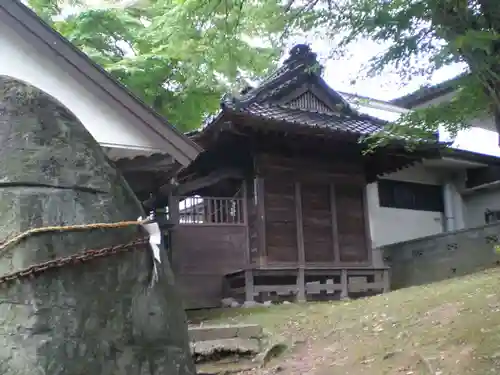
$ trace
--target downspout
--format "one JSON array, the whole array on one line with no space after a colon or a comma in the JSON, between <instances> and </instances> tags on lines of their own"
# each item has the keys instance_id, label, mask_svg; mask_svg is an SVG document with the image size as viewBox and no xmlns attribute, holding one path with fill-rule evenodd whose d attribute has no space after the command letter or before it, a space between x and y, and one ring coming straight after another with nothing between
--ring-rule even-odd
<instances>
[{"instance_id":1,"label":"downspout","mask_svg":"<svg viewBox=\"0 0 500 375\"><path fill-rule=\"evenodd\" d=\"M456 224L455 212L454 207L454 192L453 185L448 182L443 185L444 215L444 231L446 232L453 231L457 229Z\"/></svg>"}]
</instances>

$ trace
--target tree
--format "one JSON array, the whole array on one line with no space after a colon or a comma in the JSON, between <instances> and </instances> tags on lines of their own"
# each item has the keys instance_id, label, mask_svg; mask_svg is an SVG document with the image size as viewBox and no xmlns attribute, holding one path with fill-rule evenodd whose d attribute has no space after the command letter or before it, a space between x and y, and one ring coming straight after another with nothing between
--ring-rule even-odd
<instances>
[{"instance_id":1,"label":"tree","mask_svg":"<svg viewBox=\"0 0 500 375\"><path fill-rule=\"evenodd\" d=\"M457 80L459 91L452 101L413 112L390 125L378 140L382 143L388 134L421 139L435 133L442 125L453 135L467 127L471 120L488 112L493 114L500 131L500 8L495 6L496 0L252 0L130 0L127 7L88 8L62 18L61 0L29 0L30 5L55 28L181 129L186 130L199 126L203 117L216 111L222 94L245 85L247 80L261 76L274 67L285 41L294 33L314 30L332 39L340 39L338 49L345 50L361 38L368 38L377 43L389 43L387 50L369 61L369 75L380 74L388 68L395 68L406 82L416 75L430 74L444 66L460 62L466 63L470 72ZM75 6L86 0L68 0ZM111 5L119 0L101 0Z\"/></svg>"},{"instance_id":2,"label":"tree","mask_svg":"<svg viewBox=\"0 0 500 375\"><path fill-rule=\"evenodd\" d=\"M277 63L284 41L283 32L292 19L297 19L295 10L276 0L257 1L235 0L146 0L128 1L126 7L117 6L118 0L102 0L105 6L91 8L85 5L85 0L28 0L29 5L49 24L117 78L137 95L183 131L199 127L204 116L217 111L222 94L242 87L247 81L263 75ZM76 12L68 13L68 2L73 7L78 7Z\"/></svg>"},{"instance_id":3,"label":"tree","mask_svg":"<svg viewBox=\"0 0 500 375\"><path fill-rule=\"evenodd\" d=\"M383 141L388 133L401 136L410 136L414 139L421 139L435 133L442 124L453 136L460 130L468 127L471 120L489 113L494 115L497 127L500 132L500 9L497 0L326 0L321 4L324 12L319 23L321 28L332 38L340 36L339 48L345 49L361 38L368 38L375 42L389 45L385 52L369 60L368 75L380 74L388 68L396 69L403 80L408 81L414 76L430 74L444 66L460 62L466 63L470 71L457 79L458 93L451 101L413 112L390 125L378 140Z\"/></svg>"}]
</instances>

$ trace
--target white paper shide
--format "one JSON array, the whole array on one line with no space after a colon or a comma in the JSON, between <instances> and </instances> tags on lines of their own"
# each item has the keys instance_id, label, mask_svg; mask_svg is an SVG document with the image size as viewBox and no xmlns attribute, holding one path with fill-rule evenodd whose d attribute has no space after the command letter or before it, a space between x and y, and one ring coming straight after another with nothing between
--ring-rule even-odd
<instances>
[{"instance_id":1,"label":"white paper shide","mask_svg":"<svg viewBox=\"0 0 500 375\"><path fill-rule=\"evenodd\" d=\"M149 241L152 252L153 258L153 276L151 282L151 286L158 281L158 268L157 264L161 264L160 248L161 242L161 231L158 224L151 215L146 219L150 219L142 224L142 225L149 234ZM142 216L138 218L138 221L143 221Z\"/></svg>"}]
</instances>

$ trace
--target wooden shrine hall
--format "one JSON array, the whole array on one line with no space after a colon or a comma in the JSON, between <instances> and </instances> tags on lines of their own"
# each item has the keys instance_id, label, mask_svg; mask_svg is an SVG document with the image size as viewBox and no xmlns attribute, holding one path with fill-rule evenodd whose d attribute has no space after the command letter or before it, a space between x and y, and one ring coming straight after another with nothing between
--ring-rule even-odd
<instances>
[{"instance_id":1,"label":"wooden shrine hall","mask_svg":"<svg viewBox=\"0 0 500 375\"><path fill-rule=\"evenodd\" d=\"M384 125L383 121L359 113L324 82L316 56L307 45L296 45L282 66L263 81L258 87L245 89L238 97L224 97L220 112L199 131L191 133L190 137L205 150L194 162L177 176L177 186L170 205L171 216L178 224L171 230L171 258L176 280L188 308L218 307L223 297L233 297L240 301L329 299L383 292L389 289L388 271L381 262L373 259L366 199L366 184L376 180L377 176L403 168L425 157L433 157L438 148L435 143L408 153L401 143L392 143L369 154L363 152L365 144L359 142L360 137L379 131Z\"/></svg>"}]
</instances>

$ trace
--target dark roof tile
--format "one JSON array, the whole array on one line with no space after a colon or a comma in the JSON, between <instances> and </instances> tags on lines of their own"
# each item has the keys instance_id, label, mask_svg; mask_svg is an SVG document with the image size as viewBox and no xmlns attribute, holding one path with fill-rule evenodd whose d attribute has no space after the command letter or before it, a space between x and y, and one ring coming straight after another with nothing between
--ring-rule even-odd
<instances>
[{"instance_id":1,"label":"dark roof tile","mask_svg":"<svg viewBox=\"0 0 500 375\"><path fill-rule=\"evenodd\" d=\"M253 116L272 120L285 122L312 127L316 127L365 135L374 133L382 129L382 124L378 124L369 118L364 118L357 116L350 116L342 114L336 114L332 113L308 111L296 108L287 107L282 105L261 105L254 103L248 107L240 110L240 112L245 112Z\"/></svg>"},{"instance_id":2,"label":"dark roof tile","mask_svg":"<svg viewBox=\"0 0 500 375\"><path fill-rule=\"evenodd\" d=\"M360 113L350 106L341 95L327 85L321 76L322 68L308 45L299 44L291 49L289 58L273 73L264 79L258 87L247 89L238 96L226 95L221 102L222 112L228 109L232 112L243 113L264 119L286 122L290 124L324 128L330 130L348 132L359 135L366 135L381 130L385 122L381 120ZM207 120L207 126L216 121L220 116ZM308 88L304 92L304 87ZM294 91L297 96L293 96Z\"/></svg>"},{"instance_id":3,"label":"dark roof tile","mask_svg":"<svg viewBox=\"0 0 500 375\"><path fill-rule=\"evenodd\" d=\"M462 73L453 78L434 85L422 87L415 91L406 95L391 100L390 103L399 106L410 109L430 101L436 98L447 94L454 91L463 79L469 77L469 73Z\"/></svg>"}]
</instances>

